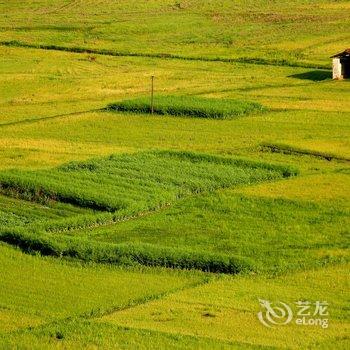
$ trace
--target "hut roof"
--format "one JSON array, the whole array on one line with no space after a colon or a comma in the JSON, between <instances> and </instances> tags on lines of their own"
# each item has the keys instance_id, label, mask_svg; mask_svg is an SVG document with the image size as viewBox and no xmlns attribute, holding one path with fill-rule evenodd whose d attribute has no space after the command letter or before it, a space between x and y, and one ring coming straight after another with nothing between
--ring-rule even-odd
<instances>
[{"instance_id":1,"label":"hut roof","mask_svg":"<svg viewBox=\"0 0 350 350\"><path fill-rule=\"evenodd\" d=\"M335 55L331 56L331 58L344 57L350 57L350 48L346 49L346 50Z\"/></svg>"}]
</instances>

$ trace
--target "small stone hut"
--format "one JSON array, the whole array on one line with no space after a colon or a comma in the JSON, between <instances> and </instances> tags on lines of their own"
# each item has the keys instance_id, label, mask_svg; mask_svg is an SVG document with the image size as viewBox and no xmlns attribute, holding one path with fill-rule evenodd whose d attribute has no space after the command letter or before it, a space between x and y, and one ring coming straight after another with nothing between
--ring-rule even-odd
<instances>
[{"instance_id":1,"label":"small stone hut","mask_svg":"<svg viewBox=\"0 0 350 350\"><path fill-rule=\"evenodd\" d=\"M331 57L333 60L333 79L337 79L339 80L346 79L350 79L350 48L346 49L346 50Z\"/></svg>"}]
</instances>

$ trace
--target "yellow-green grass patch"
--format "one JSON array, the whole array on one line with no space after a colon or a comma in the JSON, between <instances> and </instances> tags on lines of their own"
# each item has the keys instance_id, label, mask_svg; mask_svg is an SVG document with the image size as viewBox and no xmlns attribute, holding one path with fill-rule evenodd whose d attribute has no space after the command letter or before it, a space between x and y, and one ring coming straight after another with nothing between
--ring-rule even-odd
<instances>
[{"instance_id":1,"label":"yellow-green grass patch","mask_svg":"<svg viewBox=\"0 0 350 350\"><path fill-rule=\"evenodd\" d=\"M346 6L335 6L330 0L305 2L300 0L294 2L292 7L280 2L260 1L234 2L227 0L220 2L220 7L211 1L204 3L198 0L192 0L177 4L172 1L156 1L133 3L125 1L117 2L110 0L104 0L98 3L91 1L84 2L84 11L78 1L65 4L43 0L34 4L28 2L19 6L9 3L1 4L0 11L6 15L0 22L1 29L0 40L19 40L35 44L39 43L109 49L126 52L181 54L187 56L258 58L264 58L270 60L282 60L282 64L299 63L318 63L327 64L332 51L316 52L310 57L308 47L326 33L332 33L335 43L345 35L348 24ZM295 50L294 41L307 43L306 47ZM75 20L84 14L84 24ZM290 43L285 47L280 47L280 41ZM111 15L119 21L111 22Z\"/></svg>"},{"instance_id":2,"label":"yellow-green grass patch","mask_svg":"<svg viewBox=\"0 0 350 350\"><path fill-rule=\"evenodd\" d=\"M35 329L30 331L26 330L1 336L0 333L0 346L7 348L19 347L25 349L37 350L56 349L69 349L73 350L82 349L136 349L151 350L156 349L179 350L197 349L214 350L230 350L255 349L255 347L240 343L235 343L222 341L205 337L189 336L181 334L171 334L163 332L122 327L107 323L96 322L95 320L66 320L68 321L53 324Z\"/></svg>"},{"instance_id":3,"label":"yellow-green grass patch","mask_svg":"<svg viewBox=\"0 0 350 350\"><path fill-rule=\"evenodd\" d=\"M236 192L243 193L248 195L272 198L279 198L302 201L311 201L319 203L326 201L332 201L341 202L346 205L350 196L350 178L349 174L343 173L324 173L326 174L311 175L272 183L247 186L233 190Z\"/></svg>"},{"instance_id":4,"label":"yellow-green grass patch","mask_svg":"<svg viewBox=\"0 0 350 350\"><path fill-rule=\"evenodd\" d=\"M25 312L19 312L15 310L7 309L0 305L0 340L2 333L6 333L17 330L17 329L27 327L33 326L37 326L43 323L43 320L39 317L35 315L26 314ZM1 340L0 343L1 345Z\"/></svg>"},{"instance_id":5,"label":"yellow-green grass patch","mask_svg":"<svg viewBox=\"0 0 350 350\"><path fill-rule=\"evenodd\" d=\"M341 266L303 272L273 279L252 276L220 279L207 285L183 291L170 296L158 301L150 302L132 309L114 313L101 318L101 322L109 322L113 324L141 329L150 329L170 333L193 335L263 346L274 346L280 348L322 347L323 342L332 342L334 346L348 338L350 328L348 319L344 319L344 311L347 305L347 292L349 281L347 274L348 266ZM307 326L297 325L294 320L288 325L269 328L259 322L257 315L260 309L259 299L264 299L276 303L281 301L289 304L295 313L297 309L294 303L300 300L313 302L326 300L329 304L329 316L320 318L329 318L329 328L324 328L317 326Z\"/></svg>"},{"instance_id":6,"label":"yellow-green grass patch","mask_svg":"<svg viewBox=\"0 0 350 350\"><path fill-rule=\"evenodd\" d=\"M156 270L137 270L116 268L100 265L86 265L54 259L26 255L5 245L0 245L1 255L0 253L1 285L0 292L1 306L6 312L2 315L8 319L1 323L4 328L0 331L9 330L18 327L34 326L40 322L46 322L71 316L90 315L127 306L188 285L199 283L204 278L200 275L192 273L182 274L176 272Z\"/></svg>"},{"instance_id":7,"label":"yellow-green grass patch","mask_svg":"<svg viewBox=\"0 0 350 350\"><path fill-rule=\"evenodd\" d=\"M67 141L56 138L34 138L30 137L26 138L13 138L5 137L0 139L0 149L2 149L1 158L0 169L21 168L26 169L51 168L60 164L73 160L85 160L93 157L107 155L114 153L131 153L134 148L114 145L107 142L99 142L95 140L90 142Z\"/></svg>"},{"instance_id":8,"label":"yellow-green grass patch","mask_svg":"<svg viewBox=\"0 0 350 350\"><path fill-rule=\"evenodd\" d=\"M100 151L104 153L110 150L131 149L169 149L199 151L199 152L247 155L296 164L303 168L333 168L337 165L318 160L312 160L307 157L294 157L282 155L270 154L263 155L257 151L261 142L294 144L296 140L295 134L299 134L298 143L301 148L306 139L309 144L314 140L319 144L322 140L323 145L332 144L343 145L334 150L341 156L347 152L349 147L346 141L349 134L349 128L347 114L339 112L288 111L286 112L272 112L262 116L232 120L223 120L219 121L204 119L175 118L160 116L149 117L130 114L119 114L103 112L97 113L88 113L77 116L38 122L34 124L27 124L4 127L3 131L6 136L5 143L10 139L31 143L45 142L46 150L41 148L38 156L45 166L53 156L53 162L57 162L61 159L71 160L75 158L80 159L88 153L94 154ZM31 153L21 158L19 164L29 166L39 166ZM60 142L65 147L69 146L68 151L57 159L55 153ZM7 148L2 156L8 164L12 164L7 155L10 151ZM74 144L79 144L80 148L74 149ZM50 157L45 156L44 153L50 153ZM10 141L14 144L20 141Z\"/></svg>"},{"instance_id":9,"label":"yellow-green grass patch","mask_svg":"<svg viewBox=\"0 0 350 350\"><path fill-rule=\"evenodd\" d=\"M89 211L67 204L60 203L52 201L48 202L44 205L13 198L7 197L0 195L0 228L9 227L14 227L16 228L30 224L34 224L35 226L41 222L44 222L48 220L56 220L74 216L77 215L89 213Z\"/></svg>"}]
</instances>

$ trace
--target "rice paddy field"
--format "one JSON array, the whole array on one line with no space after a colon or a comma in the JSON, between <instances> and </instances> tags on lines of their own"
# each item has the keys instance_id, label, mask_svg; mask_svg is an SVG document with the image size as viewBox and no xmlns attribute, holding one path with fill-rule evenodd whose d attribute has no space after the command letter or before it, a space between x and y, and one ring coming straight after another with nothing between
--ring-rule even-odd
<instances>
[{"instance_id":1,"label":"rice paddy field","mask_svg":"<svg viewBox=\"0 0 350 350\"><path fill-rule=\"evenodd\" d=\"M182 0L121 1L15 0L0 3L0 349L348 349L350 345L349 295L350 125L350 80L332 81L331 56L350 47L350 1L314 0L295 0L288 2L224 0L214 1ZM153 109L150 94L152 75L154 79Z\"/></svg>"}]
</instances>

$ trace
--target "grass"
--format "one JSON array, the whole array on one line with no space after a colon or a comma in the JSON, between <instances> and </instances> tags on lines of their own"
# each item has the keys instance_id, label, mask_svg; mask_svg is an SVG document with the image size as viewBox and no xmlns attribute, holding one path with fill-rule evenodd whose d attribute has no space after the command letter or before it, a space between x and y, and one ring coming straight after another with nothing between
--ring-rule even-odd
<instances>
[{"instance_id":1,"label":"grass","mask_svg":"<svg viewBox=\"0 0 350 350\"><path fill-rule=\"evenodd\" d=\"M44 233L28 234L23 230L6 229L0 231L0 240L7 243L20 248L23 251L29 253L38 253L44 256L49 256L71 258L89 262L128 266L140 265L172 268L188 270L199 270L207 272L235 274L254 270L254 266L248 258L234 255L196 251L188 249L178 249L170 247L163 247L158 245L142 244L107 244L92 242L88 240L77 239L73 239L65 237L57 237L53 238Z\"/></svg>"},{"instance_id":2,"label":"grass","mask_svg":"<svg viewBox=\"0 0 350 350\"><path fill-rule=\"evenodd\" d=\"M347 45L348 37L346 30L348 25L347 2L343 1L336 4L328 0L313 0L308 2L296 0L291 8L284 4L273 4L266 0L233 3L229 0L222 1L219 6L212 1L205 3L198 0L175 3L171 0L132 4L125 0L117 3L111 0L104 0L98 7L92 0L84 4L84 24L75 20L83 13L79 2L64 4L42 0L24 6L19 6L9 3L2 4L0 10L5 16L0 23L1 29L0 41L20 41L30 44L51 46L82 47L92 49L144 54L163 54L214 58L219 57L275 60L319 64L329 63L328 57ZM111 15L119 21L111 21Z\"/></svg>"},{"instance_id":3,"label":"grass","mask_svg":"<svg viewBox=\"0 0 350 350\"><path fill-rule=\"evenodd\" d=\"M346 294L348 250L349 174L349 123L350 101L348 81L331 81L331 56L349 46L349 1L313 0L288 2L211 0L91 1L35 0L0 3L0 94L0 169L8 181L27 191L26 199L0 195L0 232L3 239L22 248L23 252L1 244L0 313L0 348L51 348L83 349L87 348L196 349L286 348L349 349ZM151 75L155 77L155 95L194 101L249 101L265 107L265 113L255 113L253 118L175 118L170 115L152 115L104 110L108 105L149 95ZM256 315L259 309L258 298L293 303L298 300L329 301L329 329L291 325L270 330L259 324ZM84 207L56 201L49 195L58 193L81 199ZM175 270L194 267L208 271L239 273L234 276ZM282 178L285 167L301 169L297 177ZM263 152L261 144L283 147L283 152ZM164 202L172 204L159 211L138 211L143 208L153 208ZM218 164L217 159L245 159L244 163ZM116 212L100 211L115 208L124 203L127 208ZM78 166L103 166L100 170L84 170ZM122 159L130 161L132 171L123 168ZM189 158L188 153L201 153L201 160ZM135 180L137 174L146 174L145 182ZM153 265L173 267L165 270ZM140 262L154 267L140 267Z\"/></svg>"},{"instance_id":4,"label":"grass","mask_svg":"<svg viewBox=\"0 0 350 350\"><path fill-rule=\"evenodd\" d=\"M100 322L139 329L149 329L166 333L189 335L213 338L223 341L228 341L263 347L268 346L279 348L287 348L297 349L306 347L313 349L326 349L330 347L345 349L349 341L348 333L349 327L347 320L343 317L347 302L346 295L347 266L334 267L291 274L274 279L263 277L249 277L223 278L203 286L183 291L162 299L132 309L119 312L102 317ZM262 325L256 317L260 306L258 301L263 297L273 302L282 301L289 304L294 312L298 311L294 302L301 300L308 300L313 303L318 300L329 300L329 328L314 327L310 326L304 329L293 322L283 327L275 327L271 337L271 329ZM340 282L333 288L329 288L335 278ZM235 333L236 328L241 331Z\"/></svg>"},{"instance_id":5,"label":"grass","mask_svg":"<svg viewBox=\"0 0 350 350\"><path fill-rule=\"evenodd\" d=\"M182 96L158 96L154 99L153 112L156 114L164 115L185 116L199 118L228 119L242 116L254 113L262 112L265 110L263 106L257 103L235 100L210 99ZM123 101L111 104L107 108L108 110L124 112L141 113L152 113L151 103L149 98L145 97L136 99Z\"/></svg>"},{"instance_id":6,"label":"grass","mask_svg":"<svg viewBox=\"0 0 350 350\"><path fill-rule=\"evenodd\" d=\"M207 280L205 276L200 274L145 270L126 270L106 266L88 265L26 255L12 248L1 246L1 257L2 281L5 288L0 290L2 300L0 342L3 347L40 348L85 348L93 345L101 347L132 346L137 343L144 348L151 348L155 343L168 348L253 348L261 346L283 347L284 342L297 336L297 342L290 343L296 348L306 345L310 348L326 349L332 344L345 349L348 342L348 326L343 316L343 310L346 305L346 273L349 266L339 266L284 275L272 280L265 276L218 277L202 286L195 286ZM327 300L329 304L329 327L326 331L317 327L310 327L305 331L294 324L275 329L274 336L270 337L270 330L261 325L255 316L259 309L258 298L265 298L274 301L283 300L293 306L296 300ZM242 332L232 332L238 326ZM25 271L27 279L20 278ZM104 316L103 310L109 310ZM91 315L100 315L97 319ZM334 285L334 280L341 282ZM95 292L99 298L94 298Z\"/></svg>"},{"instance_id":7,"label":"grass","mask_svg":"<svg viewBox=\"0 0 350 350\"><path fill-rule=\"evenodd\" d=\"M236 192L256 197L283 199L292 201L317 203L325 206L334 205L339 205L345 208L350 208L347 200L350 195L350 190L348 186L349 178L349 174L345 172L334 172L336 173L319 174L291 179L288 181L282 181L266 184L259 184L243 188L238 188Z\"/></svg>"},{"instance_id":8,"label":"grass","mask_svg":"<svg viewBox=\"0 0 350 350\"><path fill-rule=\"evenodd\" d=\"M346 261L348 257L346 249L348 243L349 209L344 203L337 201L313 202L299 198L277 198L276 194L265 197L263 190L259 196L259 187L276 188L275 193L280 188L292 186L288 181L278 187L274 184L256 186L255 193L250 186L220 192L187 199L160 213L130 221L122 222L115 226L100 227L88 230L84 229L74 230L68 233L74 237L80 236L92 240L121 244L148 244L171 247L175 249L185 249L189 244L194 251L216 254L224 254L249 258L251 268L256 271L282 274L287 271Z\"/></svg>"},{"instance_id":9,"label":"grass","mask_svg":"<svg viewBox=\"0 0 350 350\"><path fill-rule=\"evenodd\" d=\"M346 172L337 174L321 175L257 185L243 186L200 195L175 202L172 206L152 215L128 216L126 212L111 214L106 213L83 215L57 220L49 220L34 227L35 234L16 233L10 225L1 235L1 240L19 246L26 251L38 251L46 255L75 257L83 260L119 264L142 264L152 266L163 266L235 273L247 270L261 271L280 274L290 270L340 263L348 260L346 249L347 243L348 209L345 190L348 179ZM91 168L91 163L87 162L70 165L73 169L82 168ZM339 187L328 195L326 191L330 183L337 183ZM38 236L38 227L49 232L56 232L54 236L43 234ZM172 153L172 157L186 158L186 154ZM187 154L191 159L204 160L197 155ZM322 188L325 193L322 197L317 191ZM226 159L214 157L214 161L223 161ZM32 224L27 229L33 230ZM65 237L68 233L72 238ZM286 193L285 197L279 194Z\"/></svg>"},{"instance_id":10,"label":"grass","mask_svg":"<svg viewBox=\"0 0 350 350\"><path fill-rule=\"evenodd\" d=\"M0 174L0 187L2 191L8 194L38 201L54 200L77 205L81 207L113 212L123 210L130 214L157 209L168 205L180 198L198 193L239 184L270 180L294 175L296 171L287 167L273 166L267 164L189 153L161 152L126 155L112 155L107 158L97 159L86 162L73 162L52 170L29 172L10 170Z\"/></svg>"},{"instance_id":11,"label":"grass","mask_svg":"<svg viewBox=\"0 0 350 350\"><path fill-rule=\"evenodd\" d=\"M139 302L154 298L170 291L201 282L204 277L195 273L181 274L168 271L124 270L109 266L93 265L86 265L75 262L59 261L59 260L26 255L17 250L2 245L0 246L1 254L1 274L2 278L0 320L0 334L28 327L64 319L70 317L89 317L109 311L127 307Z\"/></svg>"},{"instance_id":12,"label":"grass","mask_svg":"<svg viewBox=\"0 0 350 350\"><path fill-rule=\"evenodd\" d=\"M31 202L16 199L4 196L0 196L0 227L13 227L24 226L29 224L33 224L37 225L48 220L58 220L74 216L76 215L87 214L87 211L78 207L56 202L52 202L47 205L42 205Z\"/></svg>"},{"instance_id":13,"label":"grass","mask_svg":"<svg viewBox=\"0 0 350 350\"><path fill-rule=\"evenodd\" d=\"M156 348L179 349L197 348L210 350L213 349L254 349L257 347L241 343L223 342L208 338L201 337L170 334L161 332L123 327L92 321L74 320L63 323L50 325L31 331L25 331L15 334L10 334L0 340L4 346L10 348L15 346L19 346L25 349L29 343L32 349L50 349L54 348L75 349L85 349L92 346L99 348L117 348L152 349Z\"/></svg>"},{"instance_id":14,"label":"grass","mask_svg":"<svg viewBox=\"0 0 350 350\"><path fill-rule=\"evenodd\" d=\"M229 254L224 255L216 251L214 255L199 251L188 250L186 246L179 250L158 246L132 244L131 246L125 245L92 244L87 241L68 240L59 242L44 235L40 237L37 232L39 228L50 231L64 231L79 227L86 227L118 222L144 215L148 212L165 208L185 197L222 188L271 180L295 175L297 172L291 168L237 159L182 152L164 152L141 153L130 155L116 155L84 162L76 162L67 164L55 169L30 172L21 172L9 171L0 173L0 189L8 195L44 203L52 201L68 203L95 210L110 212L98 215L92 211L63 220L56 220L27 226L26 230L33 231L32 236L17 232L15 225L8 224L0 234L1 240L18 246L27 251L38 251L45 255L64 256L73 257L89 261L119 264L126 263L136 263L151 266L161 266L217 272L237 273L250 268L248 260Z\"/></svg>"},{"instance_id":15,"label":"grass","mask_svg":"<svg viewBox=\"0 0 350 350\"><path fill-rule=\"evenodd\" d=\"M234 62L265 65L287 66L308 68L325 69L329 68L330 65L306 63L284 59L269 58L271 59L242 57L238 58L215 57L201 56L187 56L164 53L147 53L123 51L118 51L109 49L94 49L86 47L76 47L78 46L71 47L55 45L36 44L32 44L15 40L11 41L0 41L0 45L8 47L17 47L38 49L47 50L63 51L75 53L79 53L103 55L115 57L141 57L148 58L171 59L195 61L222 62L232 63ZM95 60L94 56L93 60Z\"/></svg>"},{"instance_id":16,"label":"grass","mask_svg":"<svg viewBox=\"0 0 350 350\"><path fill-rule=\"evenodd\" d=\"M306 155L320 158L324 159L328 161L336 160L341 161L350 161L350 159L345 157L340 157L330 153L326 153L322 152L309 150L296 147L292 147L288 145L263 143L261 146L262 150L263 151L270 152L274 152L288 154Z\"/></svg>"},{"instance_id":17,"label":"grass","mask_svg":"<svg viewBox=\"0 0 350 350\"><path fill-rule=\"evenodd\" d=\"M336 97L347 93L347 82L336 84L330 80L318 83L288 77L296 72L301 73L309 72L305 68L272 67L240 64L193 62L172 62L138 58L118 58L108 59L102 56L97 57L95 61L90 61L87 54L72 54L61 52L49 52L38 50L7 48L0 47L2 88L1 115L0 124L12 123L26 119L30 120L103 108L114 101L149 94L149 78L152 73L156 76L156 93L171 95L202 95L206 97L244 100L258 102L268 108L312 109L332 111L350 111L350 106L347 100L340 100ZM70 120L80 116L70 116Z\"/></svg>"}]
</instances>

